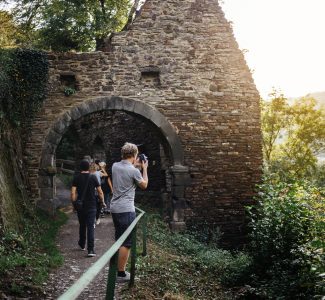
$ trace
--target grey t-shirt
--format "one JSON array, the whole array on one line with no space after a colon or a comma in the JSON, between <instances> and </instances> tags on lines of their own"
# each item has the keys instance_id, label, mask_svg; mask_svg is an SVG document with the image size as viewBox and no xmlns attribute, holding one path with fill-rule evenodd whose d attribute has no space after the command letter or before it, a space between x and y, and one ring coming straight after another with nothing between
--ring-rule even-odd
<instances>
[{"instance_id":1,"label":"grey t-shirt","mask_svg":"<svg viewBox=\"0 0 325 300\"><path fill-rule=\"evenodd\" d=\"M123 160L113 164L112 169L113 191L113 195L110 206L111 212L114 213L135 212L134 200L135 196L135 191L136 187L143 179L140 171L136 168L127 160Z\"/></svg>"}]
</instances>

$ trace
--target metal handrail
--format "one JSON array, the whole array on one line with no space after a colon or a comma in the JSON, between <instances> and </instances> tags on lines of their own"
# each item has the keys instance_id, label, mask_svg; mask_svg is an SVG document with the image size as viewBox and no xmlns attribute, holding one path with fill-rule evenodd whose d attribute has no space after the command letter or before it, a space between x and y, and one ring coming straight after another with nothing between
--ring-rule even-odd
<instances>
[{"instance_id":1,"label":"metal handrail","mask_svg":"<svg viewBox=\"0 0 325 300\"><path fill-rule=\"evenodd\" d=\"M143 251L142 255L146 255L146 241L147 231L146 216L144 211L138 208L135 209L140 212L140 213L123 234L86 272L63 294L57 299L62 300L69 300L76 299L105 266L109 261L110 263L107 286L106 295L106 300L113 300L115 288L117 271L118 251L121 246L128 236L132 233L131 260L131 276L129 284L130 287L134 285L135 272L136 252L136 230L137 224L144 215L143 230Z\"/></svg>"}]
</instances>

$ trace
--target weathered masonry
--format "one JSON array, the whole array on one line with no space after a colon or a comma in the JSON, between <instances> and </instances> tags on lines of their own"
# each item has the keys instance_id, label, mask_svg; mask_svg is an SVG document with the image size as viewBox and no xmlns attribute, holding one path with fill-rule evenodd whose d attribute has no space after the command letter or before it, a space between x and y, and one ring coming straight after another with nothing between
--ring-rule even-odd
<instances>
[{"instance_id":1,"label":"weathered masonry","mask_svg":"<svg viewBox=\"0 0 325 300\"><path fill-rule=\"evenodd\" d=\"M114 35L108 42L104 51L89 53L79 53L49 54L50 64L50 93L33 126L26 148L26 160L28 164L31 193L39 206L49 209L54 205L55 184L52 175L46 170L55 165L56 149L65 133L73 126L79 130L84 119L92 120L95 113L110 120L111 127L117 126L118 118L140 120L151 133L152 149L156 160L167 175L166 186L161 189L165 203L170 203L170 223L175 229L184 227L187 222L207 223L219 226L224 233L225 239L235 244L241 240L245 215L244 205L251 203L254 193L254 186L260 180L262 163L260 121L259 96L243 56L234 38L232 30L216 0L147 0L139 15L127 30ZM113 144L103 142L103 148L110 144L113 149L103 149L108 153L121 146L116 140L118 133L115 129L110 135ZM75 88L77 93L68 97L63 94L64 86ZM126 131L133 126L125 120ZM142 143L146 144L146 136L142 136Z\"/></svg>"}]
</instances>

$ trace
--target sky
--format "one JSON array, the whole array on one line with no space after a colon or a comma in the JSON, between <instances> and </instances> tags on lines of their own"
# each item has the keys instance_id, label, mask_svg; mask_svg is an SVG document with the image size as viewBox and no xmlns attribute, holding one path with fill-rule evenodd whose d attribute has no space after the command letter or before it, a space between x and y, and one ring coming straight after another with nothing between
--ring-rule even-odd
<instances>
[{"instance_id":1,"label":"sky","mask_svg":"<svg viewBox=\"0 0 325 300\"><path fill-rule=\"evenodd\" d=\"M228 20L232 21L234 33L240 48L249 50L245 55L249 67L253 72L253 76L258 90L263 98L267 98L273 87L283 92L286 97L299 97L314 92L325 91L325 0L223 0L222 7Z\"/></svg>"}]
</instances>

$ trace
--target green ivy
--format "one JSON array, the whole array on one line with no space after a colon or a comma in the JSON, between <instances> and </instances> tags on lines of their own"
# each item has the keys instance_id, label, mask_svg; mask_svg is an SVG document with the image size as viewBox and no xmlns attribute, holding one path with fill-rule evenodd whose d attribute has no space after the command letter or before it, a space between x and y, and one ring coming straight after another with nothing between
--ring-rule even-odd
<instances>
[{"instance_id":1,"label":"green ivy","mask_svg":"<svg viewBox=\"0 0 325 300\"><path fill-rule=\"evenodd\" d=\"M41 107L46 95L46 89L48 81L48 75L49 65L46 53L29 49L24 49L17 48L13 49L0 49L0 119L7 119L11 124L20 128L28 128L32 120Z\"/></svg>"},{"instance_id":2,"label":"green ivy","mask_svg":"<svg viewBox=\"0 0 325 300\"><path fill-rule=\"evenodd\" d=\"M64 92L65 96L69 96L75 94L76 92L77 91L73 88L69 87L65 87L64 90Z\"/></svg>"}]
</instances>

